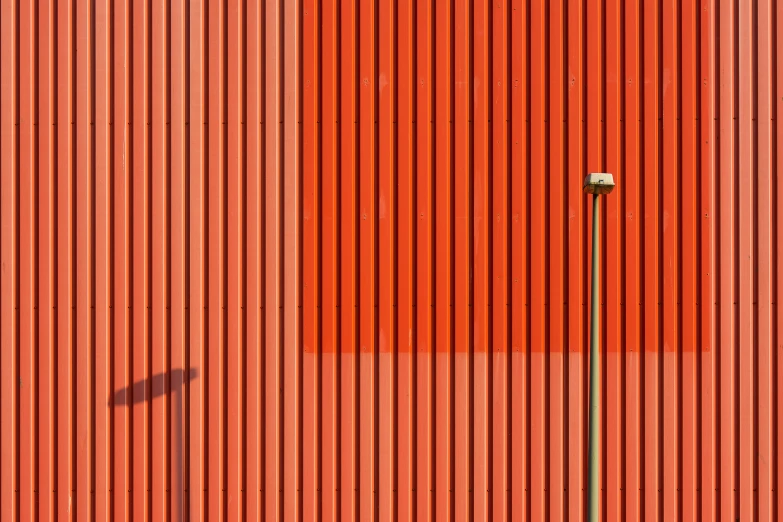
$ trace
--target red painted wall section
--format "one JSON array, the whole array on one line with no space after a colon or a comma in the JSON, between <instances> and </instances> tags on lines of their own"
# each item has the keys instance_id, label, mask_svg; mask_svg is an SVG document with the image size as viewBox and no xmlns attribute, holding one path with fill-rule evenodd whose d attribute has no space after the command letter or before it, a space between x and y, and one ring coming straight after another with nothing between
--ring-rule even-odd
<instances>
[{"instance_id":1,"label":"red painted wall section","mask_svg":"<svg viewBox=\"0 0 783 522\"><path fill-rule=\"evenodd\" d=\"M783 515L783 308L783 131L783 3L772 0L443 0L0 0L0 521L439 520L584 520L586 483L591 201L581 190L587 172L611 172L618 184L601 209L602 516L604 520L775 520Z\"/></svg>"}]
</instances>

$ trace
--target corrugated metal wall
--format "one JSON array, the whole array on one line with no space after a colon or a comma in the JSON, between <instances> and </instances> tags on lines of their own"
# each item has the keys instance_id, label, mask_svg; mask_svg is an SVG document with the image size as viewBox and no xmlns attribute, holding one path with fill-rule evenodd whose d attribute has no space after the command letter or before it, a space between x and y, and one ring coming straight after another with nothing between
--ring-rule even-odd
<instances>
[{"instance_id":1,"label":"corrugated metal wall","mask_svg":"<svg viewBox=\"0 0 783 522\"><path fill-rule=\"evenodd\" d=\"M606 520L767 520L782 516L783 312L776 304L783 296L783 194L780 119L783 115L783 5L771 0L555 0L374 0L0 0L0 312L0 520L429 520L582 520L585 483L590 202L580 189L588 171L611 171L619 184L603 210L603 512Z\"/></svg>"}]
</instances>

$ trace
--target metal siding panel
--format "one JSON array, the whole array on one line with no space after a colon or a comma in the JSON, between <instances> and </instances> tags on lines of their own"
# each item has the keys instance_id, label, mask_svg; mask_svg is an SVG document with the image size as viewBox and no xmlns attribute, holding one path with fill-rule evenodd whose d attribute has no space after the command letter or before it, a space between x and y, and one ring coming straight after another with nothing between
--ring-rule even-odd
<instances>
[{"instance_id":1,"label":"metal siding panel","mask_svg":"<svg viewBox=\"0 0 783 522\"><path fill-rule=\"evenodd\" d=\"M775 519L781 510L781 404L780 371L781 225L780 140L783 8L770 0L502 1L211 0L146 2L1 0L0 15L0 514L1 520L489 520L582 520L584 515L590 204L580 189L586 172L608 169L619 183L603 211L602 280L602 517L607 520Z\"/></svg>"}]
</instances>

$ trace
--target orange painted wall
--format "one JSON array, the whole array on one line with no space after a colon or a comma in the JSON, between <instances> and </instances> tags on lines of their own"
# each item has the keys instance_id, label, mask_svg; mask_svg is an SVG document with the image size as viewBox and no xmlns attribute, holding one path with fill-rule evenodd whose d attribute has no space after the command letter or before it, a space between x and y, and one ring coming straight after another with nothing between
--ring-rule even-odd
<instances>
[{"instance_id":1,"label":"orange painted wall","mask_svg":"<svg viewBox=\"0 0 783 522\"><path fill-rule=\"evenodd\" d=\"M585 501L591 201L580 190L588 171L610 171L619 185L603 206L602 371L602 510L605 520L768 520L783 516L783 355L783 181L783 2L720 0L0 0L0 520L563 520L582 521Z\"/></svg>"}]
</instances>

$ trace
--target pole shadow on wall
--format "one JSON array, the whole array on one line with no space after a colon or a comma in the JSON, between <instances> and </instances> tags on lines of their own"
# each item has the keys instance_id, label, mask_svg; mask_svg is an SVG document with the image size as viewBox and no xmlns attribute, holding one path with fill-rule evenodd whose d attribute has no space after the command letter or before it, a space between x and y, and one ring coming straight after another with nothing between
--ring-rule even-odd
<instances>
[{"instance_id":1,"label":"pole shadow on wall","mask_svg":"<svg viewBox=\"0 0 783 522\"><path fill-rule=\"evenodd\" d=\"M171 443L171 449L175 454L178 472L174 473L172 488L176 491L179 498L172 500L171 520L182 520L184 511L183 500L184 485L183 480L184 471L183 466L183 451L184 443L182 430L183 416L183 396L185 384L198 377L198 372L194 367L187 371L177 368L166 373L160 373L118 390L114 393L110 407L130 406L171 394L173 399L169 420L173 427Z\"/></svg>"}]
</instances>

